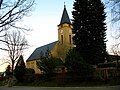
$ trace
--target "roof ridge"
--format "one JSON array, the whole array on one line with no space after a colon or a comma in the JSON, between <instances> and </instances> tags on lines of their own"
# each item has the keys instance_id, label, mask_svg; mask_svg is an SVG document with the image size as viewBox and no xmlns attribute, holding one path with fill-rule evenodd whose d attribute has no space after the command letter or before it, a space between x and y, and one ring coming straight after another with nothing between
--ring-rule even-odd
<instances>
[{"instance_id":1,"label":"roof ridge","mask_svg":"<svg viewBox=\"0 0 120 90\"><path fill-rule=\"evenodd\" d=\"M55 41L50 43L37 47L36 50L38 48L47 46L56 42L58 41Z\"/></svg>"}]
</instances>

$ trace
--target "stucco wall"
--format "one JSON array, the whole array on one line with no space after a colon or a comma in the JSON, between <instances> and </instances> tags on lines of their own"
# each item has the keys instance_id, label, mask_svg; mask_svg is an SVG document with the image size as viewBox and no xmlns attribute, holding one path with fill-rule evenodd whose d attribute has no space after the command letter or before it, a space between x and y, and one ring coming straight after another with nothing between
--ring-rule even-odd
<instances>
[{"instance_id":1,"label":"stucco wall","mask_svg":"<svg viewBox=\"0 0 120 90\"><path fill-rule=\"evenodd\" d=\"M26 68L29 68L34 69L36 74L41 74L42 73L37 67L36 61L38 60L33 60L31 61L26 62Z\"/></svg>"}]
</instances>

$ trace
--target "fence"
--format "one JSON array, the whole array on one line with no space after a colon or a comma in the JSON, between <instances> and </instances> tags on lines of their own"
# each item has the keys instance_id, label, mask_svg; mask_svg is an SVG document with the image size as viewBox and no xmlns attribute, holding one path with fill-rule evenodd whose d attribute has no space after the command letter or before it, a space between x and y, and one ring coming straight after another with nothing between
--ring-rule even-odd
<instances>
[{"instance_id":1,"label":"fence","mask_svg":"<svg viewBox=\"0 0 120 90\"><path fill-rule=\"evenodd\" d=\"M103 80L106 80L114 78L120 77L120 64L112 63L108 63L104 64L99 64L97 68L96 67L95 77L98 77Z\"/></svg>"}]
</instances>

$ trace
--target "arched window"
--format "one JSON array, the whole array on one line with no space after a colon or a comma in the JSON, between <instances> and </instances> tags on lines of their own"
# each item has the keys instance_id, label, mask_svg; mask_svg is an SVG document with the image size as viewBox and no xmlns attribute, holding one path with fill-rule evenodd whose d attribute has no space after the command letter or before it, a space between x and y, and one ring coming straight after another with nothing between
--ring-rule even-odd
<instances>
[{"instance_id":1,"label":"arched window","mask_svg":"<svg viewBox=\"0 0 120 90\"><path fill-rule=\"evenodd\" d=\"M63 45L63 35L61 35L61 42Z\"/></svg>"},{"instance_id":2,"label":"arched window","mask_svg":"<svg viewBox=\"0 0 120 90\"><path fill-rule=\"evenodd\" d=\"M69 35L69 42L71 45L71 35Z\"/></svg>"}]
</instances>

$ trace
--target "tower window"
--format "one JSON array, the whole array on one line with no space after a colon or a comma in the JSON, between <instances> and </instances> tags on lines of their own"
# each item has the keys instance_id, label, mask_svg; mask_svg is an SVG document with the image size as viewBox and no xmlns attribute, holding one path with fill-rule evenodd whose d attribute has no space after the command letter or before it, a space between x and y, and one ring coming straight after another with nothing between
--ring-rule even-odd
<instances>
[{"instance_id":1,"label":"tower window","mask_svg":"<svg viewBox=\"0 0 120 90\"><path fill-rule=\"evenodd\" d=\"M61 35L61 42L63 45L63 35Z\"/></svg>"},{"instance_id":2,"label":"tower window","mask_svg":"<svg viewBox=\"0 0 120 90\"><path fill-rule=\"evenodd\" d=\"M71 35L69 35L69 42L71 45Z\"/></svg>"}]
</instances>

